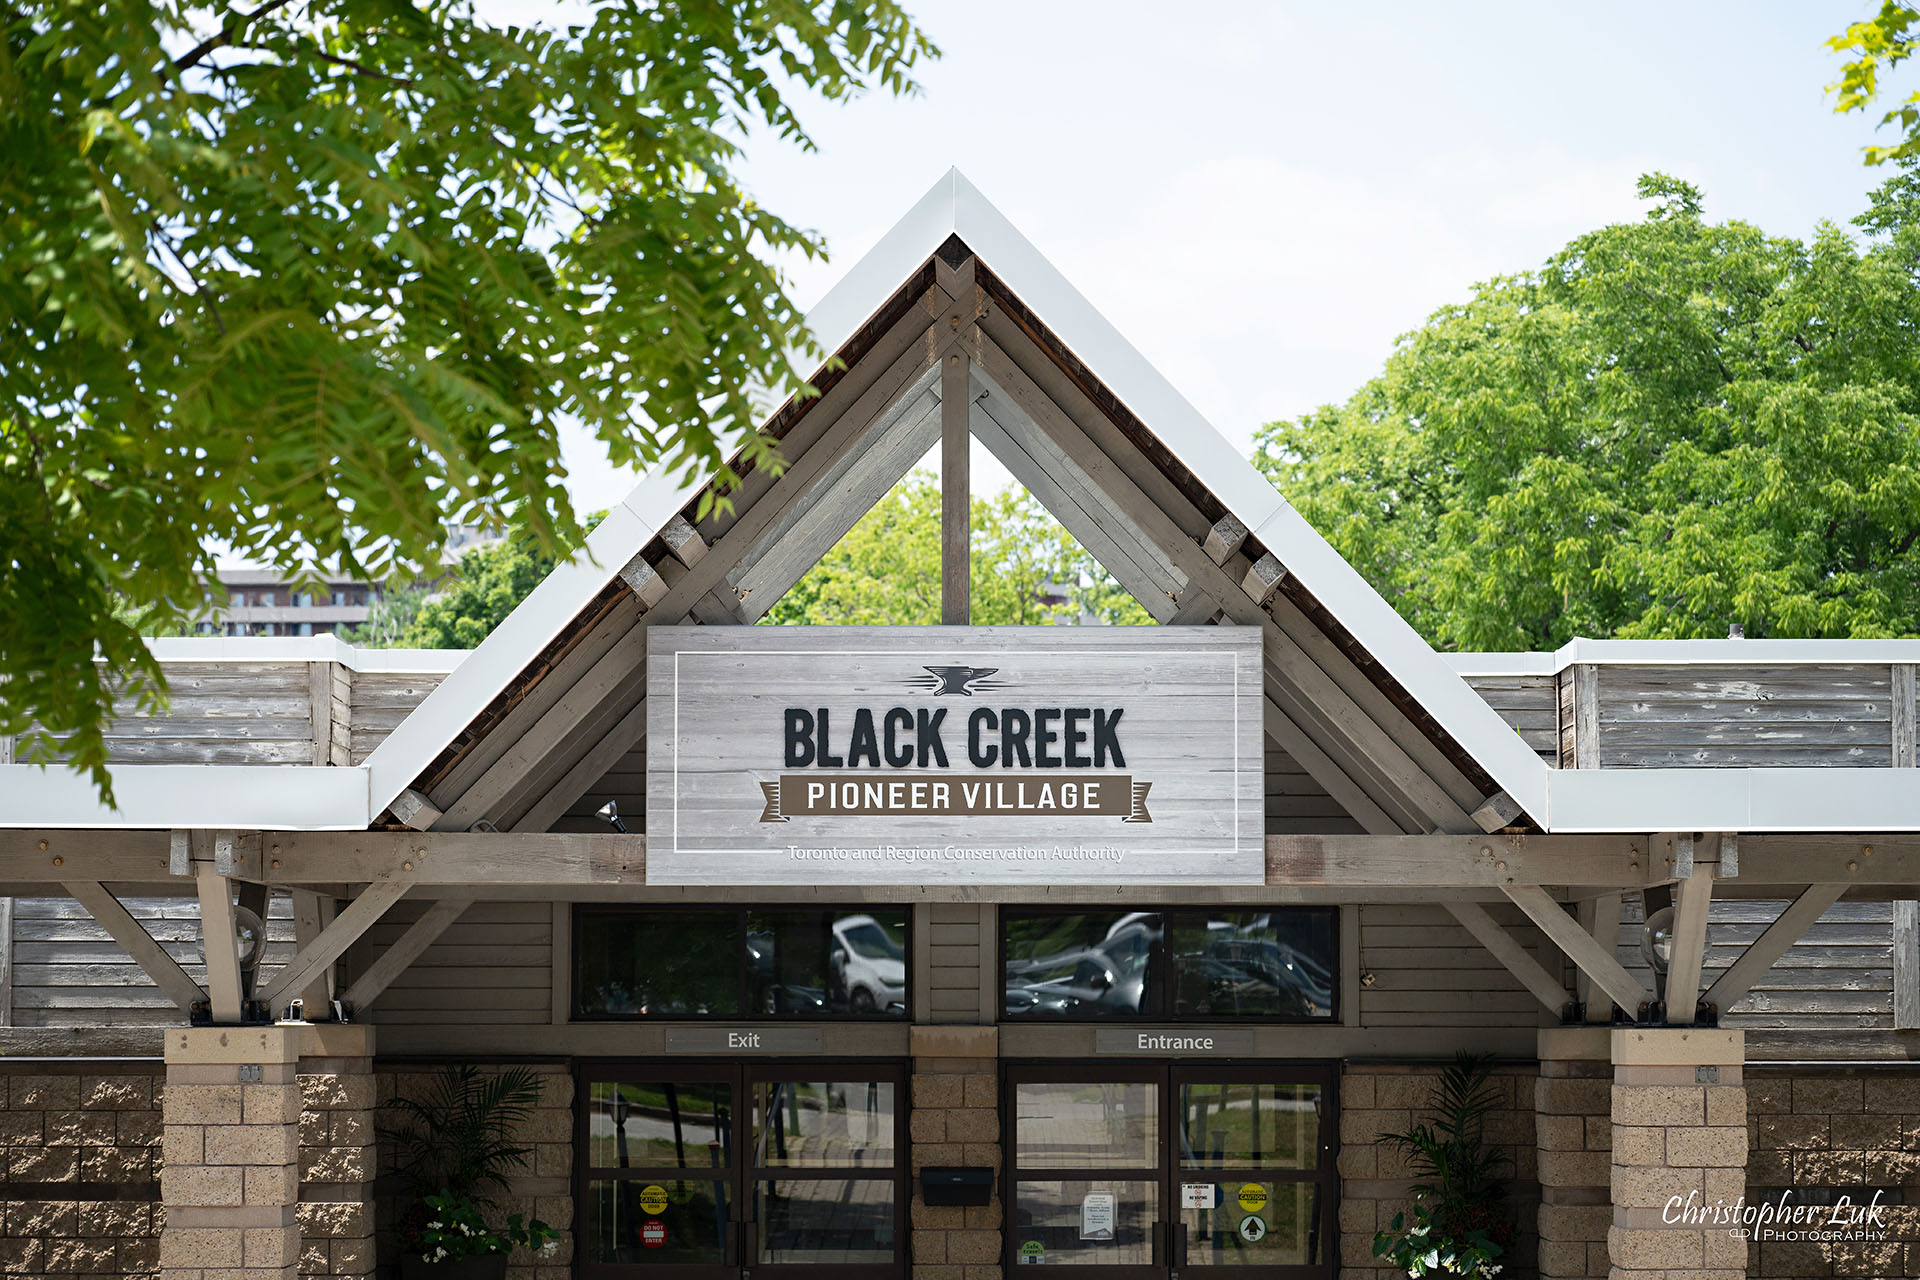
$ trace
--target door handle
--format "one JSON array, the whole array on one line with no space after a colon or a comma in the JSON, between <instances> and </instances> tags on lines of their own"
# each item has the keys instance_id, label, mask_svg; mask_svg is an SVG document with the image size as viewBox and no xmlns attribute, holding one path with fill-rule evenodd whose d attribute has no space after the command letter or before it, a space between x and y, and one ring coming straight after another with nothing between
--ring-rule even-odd
<instances>
[{"instance_id":1,"label":"door handle","mask_svg":"<svg viewBox=\"0 0 1920 1280\"><path fill-rule=\"evenodd\" d=\"M1187 1265L1188 1241L1188 1233L1186 1224L1182 1219L1171 1224L1171 1230L1173 1234L1173 1255L1172 1268L1173 1272L1177 1277L1178 1271Z\"/></svg>"}]
</instances>

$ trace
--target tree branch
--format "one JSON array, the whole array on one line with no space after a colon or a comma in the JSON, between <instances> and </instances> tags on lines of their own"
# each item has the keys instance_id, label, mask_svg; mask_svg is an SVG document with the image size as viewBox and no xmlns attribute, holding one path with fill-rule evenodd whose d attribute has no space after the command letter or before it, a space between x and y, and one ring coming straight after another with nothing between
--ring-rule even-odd
<instances>
[{"instance_id":1,"label":"tree branch","mask_svg":"<svg viewBox=\"0 0 1920 1280\"><path fill-rule=\"evenodd\" d=\"M220 30L174 61L174 70L183 71L191 68L216 49L232 45L254 21L291 4L294 0L268 0L265 4L250 13L239 15Z\"/></svg>"}]
</instances>

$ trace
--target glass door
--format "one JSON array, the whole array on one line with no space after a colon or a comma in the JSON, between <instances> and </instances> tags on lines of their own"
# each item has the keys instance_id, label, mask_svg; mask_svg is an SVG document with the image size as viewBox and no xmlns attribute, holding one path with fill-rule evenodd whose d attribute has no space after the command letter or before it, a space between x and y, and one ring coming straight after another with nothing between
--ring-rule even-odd
<instances>
[{"instance_id":1,"label":"glass door","mask_svg":"<svg viewBox=\"0 0 1920 1280\"><path fill-rule=\"evenodd\" d=\"M595 1063L582 1068L579 1091L576 1253L581 1277L594 1280L647 1276L665 1280L732 1280L762 1269L778 1277L820 1276L831 1266L834 1280L897 1280L905 1271L904 1073L898 1068L841 1065L759 1064L748 1066Z\"/></svg>"},{"instance_id":2,"label":"glass door","mask_svg":"<svg viewBox=\"0 0 1920 1280\"><path fill-rule=\"evenodd\" d=\"M1008 1266L1085 1266L1120 1277L1158 1280L1190 1271L1260 1280L1299 1280L1332 1276L1335 1252L1333 1072L1325 1065L1278 1063L1238 1066L1052 1064L1008 1069L1010 1124Z\"/></svg>"}]
</instances>

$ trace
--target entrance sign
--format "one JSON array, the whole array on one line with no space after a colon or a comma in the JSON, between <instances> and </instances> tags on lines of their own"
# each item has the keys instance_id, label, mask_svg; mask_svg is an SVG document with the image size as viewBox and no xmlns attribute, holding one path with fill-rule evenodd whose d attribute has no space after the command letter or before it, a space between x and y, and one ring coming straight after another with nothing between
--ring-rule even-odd
<instances>
[{"instance_id":1,"label":"entrance sign","mask_svg":"<svg viewBox=\"0 0 1920 1280\"><path fill-rule=\"evenodd\" d=\"M1264 883L1262 638L1257 628L1224 627L653 628L648 635L647 881L651 884Z\"/></svg>"},{"instance_id":2,"label":"entrance sign","mask_svg":"<svg viewBox=\"0 0 1920 1280\"><path fill-rule=\"evenodd\" d=\"M1098 1054L1174 1057L1248 1057L1254 1053L1253 1031L1247 1028L1222 1030L1176 1029L1156 1028L1149 1030L1120 1027L1100 1027L1095 1029L1095 1050Z\"/></svg>"}]
</instances>

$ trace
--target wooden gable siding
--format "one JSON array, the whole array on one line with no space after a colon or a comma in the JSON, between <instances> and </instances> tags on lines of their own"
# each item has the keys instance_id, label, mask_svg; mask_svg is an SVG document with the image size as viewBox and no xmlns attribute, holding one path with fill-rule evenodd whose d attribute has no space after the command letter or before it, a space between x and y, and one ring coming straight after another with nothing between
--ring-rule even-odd
<instances>
[{"instance_id":1,"label":"wooden gable siding","mask_svg":"<svg viewBox=\"0 0 1920 1280\"><path fill-rule=\"evenodd\" d=\"M11 1025L16 1027L67 1028L179 1025L185 1017L78 902L62 898L15 898L13 915ZM123 898L127 910L197 982L205 983L205 967L201 960L198 902L190 897ZM293 931L289 900L280 894L269 900L268 945L262 976L266 978L293 953Z\"/></svg>"},{"instance_id":2,"label":"wooden gable siding","mask_svg":"<svg viewBox=\"0 0 1920 1280\"><path fill-rule=\"evenodd\" d=\"M1597 667L1598 763L1601 768L1825 766L1886 767L1892 765L1892 670L1887 665L1802 665L1766 667L1744 665L1687 667L1607 666Z\"/></svg>"},{"instance_id":3,"label":"wooden gable siding","mask_svg":"<svg viewBox=\"0 0 1920 1280\"><path fill-rule=\"evenodd\" d=\"M380 1026L496 1026L549 1023L552 1011L555 913L550 902L481 901L472 904L358 1016ZM429 907L426 901L403 900L392 907L346 955L346 985L351 985Z\"/></svg>"},{"instance_id":4,"label":"wooden gable siding","mask_svg":"<svg viewBox=\"0 0 1920 1280\"><path fill-rule=\"evenodd\" d=\"M1470 675L1465 680L1520 736L1527 745L1550 764L1558 764L1559 742L1559 724L1556 677L1543 675Z\"/></svg>"},{"instance_id":5,"label":"wooden gable siding","mask_svg":"<svg viewBox=\"0 0 1920 1280\"><path fill-rule=\"evenodd\" d=\"M1806 1033L1829 1031L1890 1030L1893 1026L1893 903L1884 901L1841 902L1829 909L1743 998L1721 1012L1721 1024L1731 1028ZM1707 952L1701 975L1704 991L1788 905L1785 901L1725 900L1711 903ZM1640 949L1643 906L1637 893L1624 899L1617 952L1620 961L1651 987L1652 979Z\"/></svg>"}]
</instances>

